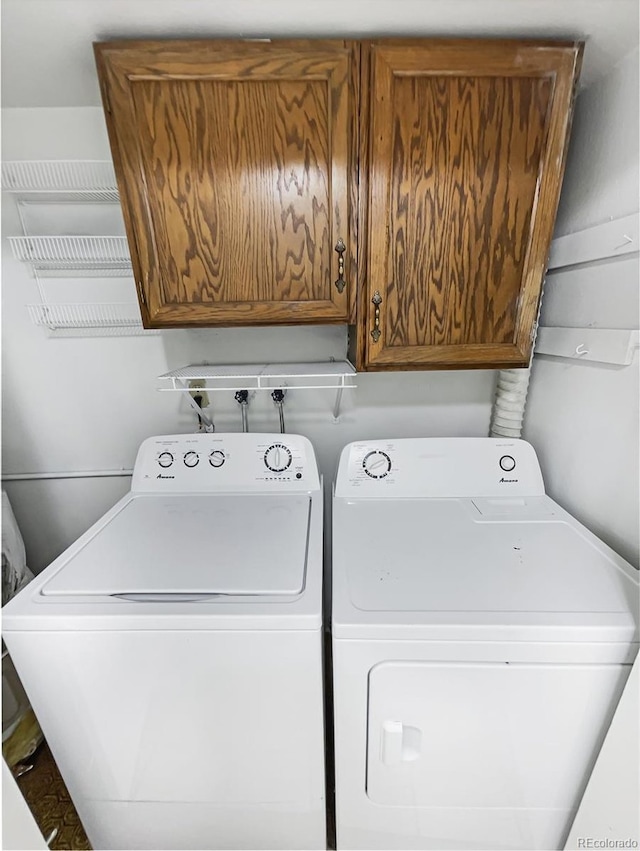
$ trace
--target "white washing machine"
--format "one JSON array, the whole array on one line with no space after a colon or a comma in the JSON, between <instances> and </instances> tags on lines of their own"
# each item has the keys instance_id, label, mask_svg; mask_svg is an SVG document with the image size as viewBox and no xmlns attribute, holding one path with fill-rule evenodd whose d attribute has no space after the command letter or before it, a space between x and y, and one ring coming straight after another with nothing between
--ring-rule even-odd
<instances>
[{"instance_id":1,"label":"white washing machine","mask_svg":"<svg viewBox=\"0 0 640 851\"><path fill-rule=\"evenodd\" d=\"M94 849L325 849L325 811L322 631L322 491L313 449L307 439L296 435L201 434L157 437L144 441L138 453L130 492L3 609L4 638Z\"/></svg>"},{"instance_id":2,"label":"white washing machine","mask_svg":"<svg viewBox=\"0 0 640 851\"><path fill-rule=\"evenodd\" d=\"M533 447L519 439L396 439L353 443L342 452L335 486L333 508L333 659L334 679L337 848L345 849L561 849L638 648L638 581L636 571L547 496Z\"/></svg>"}]
</instances>

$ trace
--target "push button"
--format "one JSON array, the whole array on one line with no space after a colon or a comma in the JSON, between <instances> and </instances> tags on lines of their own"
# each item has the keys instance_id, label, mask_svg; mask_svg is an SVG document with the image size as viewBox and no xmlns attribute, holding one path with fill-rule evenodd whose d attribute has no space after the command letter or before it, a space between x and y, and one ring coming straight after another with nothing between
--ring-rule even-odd
<instances>
[{"instance_id":1,"label":"push button","mask_svg":"<svg viewBox=\"0 0 640 851\"><path fill-rule=\"evenodd\" d=\"M507 472L511 472L515 468L516 464L515 460L512 456L508 455L503 455L499 461L499 465L503 471Z\"/></svg>"}]
</instances>

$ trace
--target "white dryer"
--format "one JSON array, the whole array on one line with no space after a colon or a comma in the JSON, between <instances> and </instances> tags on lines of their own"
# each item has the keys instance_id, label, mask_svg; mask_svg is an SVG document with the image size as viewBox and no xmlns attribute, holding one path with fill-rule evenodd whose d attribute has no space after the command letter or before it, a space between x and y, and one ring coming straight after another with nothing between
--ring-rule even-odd
<instances>
[{"instance_id":1,"label":"white dryer","mask_svg":"<svg viewBox=\"0 0 640 851\"><path fill-rule=\"evenodd\" d=\"M371 441L347 445L340 460L333 500L333 644L337 849L561 849L638 648L638 573L546 495L537 459L531 445L519 440L462 438Z\"/></svg>"},{"instance_id":2,"label":"white dryer","mask_svg":"<svg viewBox=\"0 0 640 851\"><path fill-rule=\"evenodd\" d=\"M325 809L322 627L322 491L313 449L307 439L296 435L204 434L155 437L142 443L135 465L131 491L3 609L4 638L94 849L326 848Z\"/></svg>"}]
</instances>

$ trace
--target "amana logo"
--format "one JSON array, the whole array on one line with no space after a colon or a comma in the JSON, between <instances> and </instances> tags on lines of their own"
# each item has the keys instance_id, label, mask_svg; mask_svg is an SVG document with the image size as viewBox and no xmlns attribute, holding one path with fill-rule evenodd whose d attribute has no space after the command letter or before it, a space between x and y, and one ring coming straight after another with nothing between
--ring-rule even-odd
<instances>
[{"instance_id":1,"label":"amana logo","mask_svg":"<svg viewBox=\"0 0 640 851\"><path fill-rule=\"evenodd\" d=\"M510 479L502 478L498 481L500 481L500 483L516 483L520 480L516 479Z\"/></svg>"},{"instance_id":2,"label":"amana logo","mask_svg":"<svg viewBox=\"0 0 640 851\"><path fill-rule=\"evenodd\" d=\"M175 479L175 476L173 475L168 475L158 474L157 477L159 479Z\"/></svg>"}]
</instances>

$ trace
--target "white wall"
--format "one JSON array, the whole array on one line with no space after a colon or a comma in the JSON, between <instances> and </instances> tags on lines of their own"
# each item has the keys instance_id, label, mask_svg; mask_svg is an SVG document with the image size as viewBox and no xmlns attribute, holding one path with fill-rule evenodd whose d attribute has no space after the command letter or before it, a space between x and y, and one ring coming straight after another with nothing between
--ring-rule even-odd
<instances>
[{"instance_id":1,"label":"white wall","mask_svg":"<svg viewBox=\"0 0 640 851\"><path fill-rule=\"evenodd\" d=\"M634 565L639 565L638 494L639 435L638 420L639 355L628 368L535 356L523 436L537 447L549 493ZM639 157L638 125L639 117L638 56L637 49L604 78L579 95L556 235L576 232L638 211ZM640 270L637 253L623 257L576 266L548 274L541 316L541 325L594 328L637 329L639 320L638 281Z\"/></svg>"},{"instance_id":2,"label":"white wall","mask_svg":"<svg viewBox=\"0 0 640 851\"><path fill-rule=\"evenodd\" d=\"M638 89L639 53L637 48L628 54L605 76L580 93L577 99L568 160L555 230L557 236L581 230L637 211L640 176L638 128L639 118L639 93Z\"/></svg>"},{"instance_id":3,"label":"white wall","mask_svg":"<svg viewBox=\"0 0 640 851\"><path fill-rule=\"evenodd\" d=\"M38 300L37 287L28 267L13 260L5 238L2 245L3 299L3 473L93 470L132 467L139 442L150 435L195 430L195 419L186 402L174 394L156 392L156 376L189 363L232 363L342 359L346 354L346 326L169 331L150 336L65 339L49 337L30 322L24 305ZM356 391L345 392L340 423L332 422L333 393L329 391L290 391L285 408L288 431L304 433L314 442L325 479L332 480L340 449L349 441L365 437L487 434L495 377L492 371L360 374ZM4 483L26 542L29 566L37 572L68 545L129 488L129 478ZM100 108L3 109L3 159L110 158L101 109ZM277 415L268 393L253 399L248 415L252 430L278 430ZM212 397L217 431L240 430L240 415L231 393ZM3 237L21 233L14 198L3 197ZM88 278L85 283L89 294L97 283Z\"/></svg>"},{"instance_id":4,"label":"white wall","mask_svg":"<svg viewBox=\"0 0 640 851\"><path fill-rule=\"evenodd\" d=\"M640 751L640 661L636 659L585 791L564 849L579 849L584 846L584 839L589 838L621 843L618 847L630 847L621 844L630 840L640 841L640 777L638 758Z\"/></svg>"},{"instance_id":5,"label":"white wall","mask_svg":"<svg viewBox=\"0 0 640 851\"><path fill-rule=\"evenodd\" d=\"M4 107L63 107L100 106L100 98L91 46L93 41L120 38L211 38L322 36L340 38L392 35L409 36L450 36L519 38L588 39L588 46L583 67L584 86L603 75L618 58L638 45L638 0L445 0L322 0L313 3L296 0L237 0L230 2L211 0L2 0L2 90Z\"/></svg>"}]
</instances>

